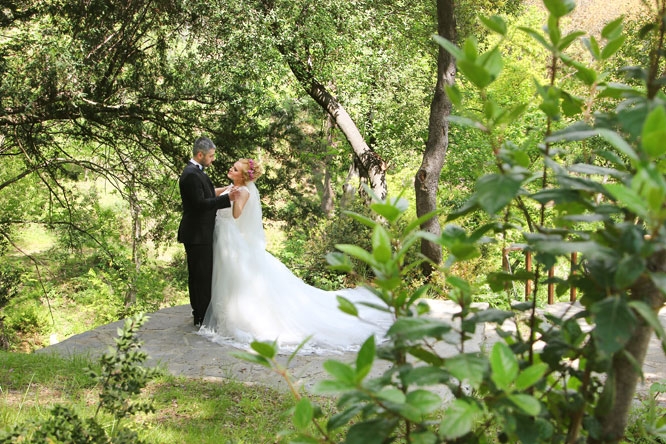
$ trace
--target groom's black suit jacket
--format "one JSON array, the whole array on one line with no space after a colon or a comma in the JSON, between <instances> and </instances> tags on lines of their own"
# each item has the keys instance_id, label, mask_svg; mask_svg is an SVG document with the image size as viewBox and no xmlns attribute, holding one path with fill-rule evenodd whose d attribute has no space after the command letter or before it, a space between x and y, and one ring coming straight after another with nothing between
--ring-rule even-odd
<instances>
[{"instance_id":1,"label":"groom's black suit jacket","mask_svg":"<svg viewBox=\"0 0 666 444\"><path fill-rule=\"evenodd\" d=\"M182 200L183 212L177 238L179 242L186 244L212 244L215 219L217 209L225 208L231 206L228 194L216 197L214 187L208 176L196 164L188 163L181 175L179 182L180 193Z\"/></svg>"},{"instance_id":2,"label":"groom's black suit jacket","mask_svg":"<svg viewBox=\"0 0 666 444\"><path fill-rule=\"evenodd\" d=\"M206 174L196 164L190 163L184 168L179 181L179 186L182 200L183 212L178 232L178 241L184 244L187 258L188 272L188 285L190 301L195 324L201 324L211 299L211 293L213 266L213 236L217 208L218 209L232 206L228 194L216 197L213 184Z\"/></svg>"}]
</instances>

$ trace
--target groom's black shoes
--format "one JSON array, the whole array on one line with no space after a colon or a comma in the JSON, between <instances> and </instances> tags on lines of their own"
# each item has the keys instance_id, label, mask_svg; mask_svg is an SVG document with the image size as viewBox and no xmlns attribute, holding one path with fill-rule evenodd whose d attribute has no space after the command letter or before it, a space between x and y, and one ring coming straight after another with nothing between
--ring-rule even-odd
<instances>
[{"instance_id":1,"label":"groom's black shoes","mask_svg":"<svg viewBox=\"0 0 666 444\"><path fill-rule=\"evenodd\" d=\"M197 318L195 316L194 321L194 326L196 327L200 327L203 323L203 319Z\"/></svg>"}]
</instances>

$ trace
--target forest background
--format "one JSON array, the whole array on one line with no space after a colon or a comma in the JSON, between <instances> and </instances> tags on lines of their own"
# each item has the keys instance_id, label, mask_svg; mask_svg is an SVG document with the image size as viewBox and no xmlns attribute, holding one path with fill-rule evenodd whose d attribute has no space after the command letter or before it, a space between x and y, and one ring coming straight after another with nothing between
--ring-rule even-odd
<instances>
[{"instance_id":1,"label":"forest background","mask_svg":"<svg viewBox=\"0 0 666 444\"><path fill-rule=\"evenodd\" d=\"M437 28L436 3L404 1L381 6L361 1L272 5L237 2L216 5L164 2L130 2L122 6L107 2L64 5L58 2L23 3L18 0L2 11L2 108L0 112L0 344L7 350L27 352L132 314L187 303L184 252L174 240L180 213L177 178L197 136L204 134L216 141L218 154L210 175L217 184L227 183L226 171L237 157L254 157L263 161L267 173L259 182L270 251L306 282L329 290L356 283L328 269L325 257L339 243L367 244L367 228L344 216L343 210L364 207L364 201L352 199L368 176L349 142L322 107L310 97L292 67L295 59L344 106L371 152L383 162L388 193L414 201L414 176L419 168L428 135L428 117L437 74L437 46L431 38ZM451 126L436 204L443 216L460 207L473 189L476 179L493 167L493 152L486 139L468 128ZM524 36L513 36L503 83L494 87L501 100L530 99L532 78L546 75L544 52ZM456 11L459 37L474 36L482 46L491 44L477 17L482 14L505 13L518 25L530 26L542 22L545 12L537 2L462 2ZM580 2L568 26L584 26L594 33L619 13L638 18L641 2L585 2ZM478 260L457 271L465 277L482 276L502 265L502 251L490 246ZM510 135L528 144L536 114L528 111ZM478 296L496 306L504 306L522 290L500 295L485 287ZM476 214L465 222L470 228L484 223ZM511 253L514 266L522 260L519 253ZM281 29L270 29L267 23L280 23ZM416 285L424 278L417 273L413 277ZM624 58L640 56L627 51Z\"/></svg>"},{"instance_id":2,"label":"forest background","mask_svg":"<svg viewBox=\"0 0 666 444\"><path fill-rule=\"evenodd\" d=\"M2 11L2 224L2 347L26 352L76 330L185 301L183 257L172 240L179 213L175 178L187 159L193 137L210 134L229 163L241 155L259 158L268 170L261 183L272 251L310 283L329 289L353 284L373 272L374 290L398 316L379 355L397 364L382 378L361 385L375 356L374 342L365 342L354 368L338 362L326 368L338 380L319 388L345 392L328 427L342 427L359 412L356 400L367 404L360 421L350 427L348 438L398 436L424 443L485 435L490 427L501 427L498 438L549 442L555 435L574 443L582 432L593 442L617 442L622 439L645 347L653 331L666 343L656 312L663 306L666 263L663 202L666 191L662 170L665 118L663 90L664 3L658 1L647 14L595 26L597 14L585 1L571 19L572 0L545 0L545 10L517 2L457 5L441 0L435 6L408 2L380 6L358 2L318 4L266 1L215 5L165 2L12 3ZM416 316L419 295L452 297L461 308L460 353L450 360L433 355L428 344L453 327ZM559 298L570 288L584 292L582 316L595 327L585 333L574 319L552 319L554 329L538 320L534 309L543 302L546 283L557 283ZM495 345L489 355L464 352L466 337L479 324L518 316L529 311L522 328ZM441 405L434 393L408 386L444 382L456 397L434 429L427 416ZM356 259L353 280L327 270L322 260L335 246ZM535 253L536 271L525 264L520 252L504 257L502 248L522 240ZM294 422L300 429L314 419L315 407L299 395ZM442 217L419 219L423 232L410 233L418 224L398 222L400 212L414 220L407 202L415 202L417 217L429 208ZM356 178L378 197L371 209L382 215L386 226L371 217ZM247 358L268 364L274 352L265 343ZM663 434L662 418L652 415L646 423L652 433ZM523 283L535 284L527 303L520 303ZM339 269L350 269L343 255L327 256ZM489 301L491 309L476 312L471 299ZM441 79L454 79L453 55L462 76L444 86ZM219 162L212 179L223 182L225 169ZM408 354L428 365L416 368L406 363ZM445 263L434 271L441 248L446 247ZM546 341L544 353L535 352L536 341ZM433 226L454 220L441 234ZM474 393L463 390L463 380L474 386ZM439 47L430 46L435 26ZM404 200L377 201L398 194ZM494 231L495 243L483 235Z\"/></svg>"}]
</instances>

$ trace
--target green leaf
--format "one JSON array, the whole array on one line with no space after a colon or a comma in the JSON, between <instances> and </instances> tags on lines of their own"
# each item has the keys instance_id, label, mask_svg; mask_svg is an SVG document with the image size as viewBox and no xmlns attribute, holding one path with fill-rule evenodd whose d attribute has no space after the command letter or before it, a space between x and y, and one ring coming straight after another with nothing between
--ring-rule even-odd
<instances>
[{"instance_id":1,"label":"green leaf","mask_svg":"<svg viewBox=\"0 0 666 444\"><path fill-rule=\"evenodd\" d=\"M646 269L646 262L640 257L633 256L629 255L624 257L619 261L614 278L615 284L621 289L627 288L635 282Z\"/></svg>"},{"instance_id":2,"label":"green leaf","mask_svg":"<svg viewBox=\"0 0 666 444\"><path fill-rule=\"evenodd\" d=\"M406 397L404 393L399 389L393 387L389 387L383 389L374 395L383 400L391 402L397 404L401 404L405 403Z\"/></svg>"},{"instance_id":3,"label":"green leaf","mask_svg":"<svg viewBox=\"0 0 666 444\"><path fill-rule=\"evenodd\" d=\"M474 425L476 420L482 413L480 409L476 404L460 399L456 399L444 412L439 431L440 437L447 440L453 440L469 433Z\"/></svg>"},{"instance_id":4,"label":"green leaf","mask_svg":"<svg viewBox=\"0 0 666 444\"><path fill-rule=\"evenodd\" d=\"M454 108L458 108L462 106L462 94L458 86L454 84L455 85L444 85L444 89L447 96L450 100Z\"/></svg>"},{"instance_id":5,"label":"green leaf","mask_svg":"<svg viewBox=\"0 0 666 444\"><path fill-rule=\"evenodd\" d=\"M493 215L510 203L517 195L521 186L521 180L511 175L499 174L488 174L479 179L476 186L476 199L483 209L490 214Z\"/></svg>"},{"instance_id":6,"label":"green leaf","mask_svg":"<svg viewBox=\"0 0 666 444\"><path fill-rule=\"evenodd\" d=\"M331 269L343 272L351 272L353 269L353 265L351 261L348 256L340 252L329 252L326 256L327 263L328 263Z\"/></svg>"},{"instance_id":7,"label":"green leaf","mask_svg":"<svg viewBox=\"0 0 666 444\"><path fill-rule=\"evenodd\" d=\"M312 390L314 394L322 395L334 393L344 392L352 390L356 388L355 384L334 380L322 380L315 383Z\"/></svg>"},{"instance_id":8,"label":"green leaf","mask_svg":"<svg viewBox=\"0 0 666 444\"><path fill-rule=\"evenodd\" d=\"M597 129L600 136L614 147L621 153L628 157L631 161L637 162L639 161L639 157L631 146L627 142L624 138L614 131L606 129Z\"/></svg>"},{"instance_id":9,"label":"green leaf","mask_svg":"<svg viewBox=\"0 0 666 444\"><path fill-rule=\"evenodd\" d=\"M613 183L609 184L604 184L604 188L622 205L638 216L644 219L648 218L649 211L644 200L640 194L631 188L619 183Z\"/></svg>"},{"instance_id":10,"label":"green leaf","mask_svg":"<svg viewBox=\"0 0 666 444\"><path fill-rule=\"evenodd\" d=\"M336 296L338 304L338 309L347 314L358 317L358 310L354 303L345 298L341 296Z\"/></svg>"},{"instance_id":11,"label":"green leaf","mask_svg":"<svg viewBox=\"0 0 666 444\"><path fill-rule=\"evenodd\" d=\"M372 249L375 260L380 263L384 263L390 261L392 256L391 253L391 239L386 229L382 225L377 225L373 231L372 240Z\"/></svg>"},{"instance_id":12,"label":"green leaf","mask_svg":"<svg viewBox=\"0 0 666 444\"><path fill-rule=\"evenodd\" d=\"M397 424L382 418L378 418L357 423L351 426L345 439L345 444L381 444L385 443Z\"/></svg>"},{"instance_id":13,"label":"green leaf","mask_svg":"<svg viewBox=\"0 0 666 444\"><path fill-rule=\"evenodd\" d=\"M441 406L442 402L441 398L436 393L426 390L419 389L408 393L406 397L406 403L416 408L421 415L424 416L437 410Z\"/></svg>"},{"instance_id":14,"label":"green leaf","mask_svg":"<svg viewBox=\"0 0 666 444\"><path fill-rule=\"evenodd\" d=\"M500 73L502 69L503 65L502 57L500 52L497 48L493 48L493 49L484 53L479 57L478 62L484 67L492 81L496 80Z\"/></svg>"},{"instance_id":15,"label":"green leaf","mask_svg":"<svg viewBox=\"0 0 666 444\"><path fill-rule=\"evenodd\" d=\"M482 356L478 354L460 354L447 359L446 362L446 367L455 378L462 382L466 381L474 388L478 389L483 381L483 376L488 366L488 361Z\"/></svg>"},{"instance_id":16,"label":"green leaf","mask_svg":"<svg viewBox=\"0 0 666 444\"><path fill-rule=\"evenodd\" d=\"M645 153L649 155L653 159L660 157L666 152L666 111L663 106L658 106L649 113L645 121L642 131L642 147Z\"/></svg>"},{"instance_id":17,"label":"green leaf","mask_svg":"<svg viewBox=\"0 0 666 444\"><path fill-rule=\"evenodd\" d=\"M652 272L649 274L650 278L654 284L661 293L666 296L666 273L662 272Z\"/></svg>"},{"instance_id":18,"label":"green leaf","mask_svg":"<svg viewBox=\"0 0 666 444\"><path fill-rule=\"evenodd\" d=\"M631 301L627 304L633 309L636 310L649 326L653 328L657 337L661 340L662 348L666 353L666 334L657 314L645 302L639 301Z\"/></svg>"},{"instance_id":19,"label":"green leaf","mask_svg":"<svg viewBox=\"0 0 666 444\"><path fill-rule=\"evenodd\" d=\"M630 337L634 329L636 322L636 318L625 301L618 297L610 297L602 300L592 305L591 310L595 317L595 327L592 333L598 348L601 352L610 355L622 349Z\"/></svg>"},{"instance_id":20,"label":"green leaf","mask_svg":"<svg viewBox=\"0 0 666 444\"><path fill-rule=\"evenodd\" d=\"M271 359L276 356L277 348L275 344L276 343L256 341L252 341L250 345L253 350L254 350L260 355L266 358Z\"/></svg>"},{"instance_id":21,"label":"green leaf","mask_svg":"<svg viewBox=\"0 0 666 444\"><path fill-rule=\"evenodd\" d=\"M265 367L270 368L271 364L265 357L257 355L252 353L244 352L232 352L231 355L236 358L252 363L261 365Z\"/></svg>"},{"instance_id":22,"label":"green leaf","mask_svg":"<svg viewBox=\"0 0 666 444\"><path fill-rule=\"evenodd\" d=\"M333 360L326 360L323 365L324 369L338 381L343 383L355 385L355 373L353 368L349 365L345 363L339 361Z\"/></svg>"},{"instance_id":23,"label":"green leaf","mask_svg":"<svg viewBox=\"0 0 666 444\"><path fill-rule=\"evenodd\" d=\"M520 371L520 373L516 379L515 386L516 390L524 390L532 386L540 381L543 377L548 369L548 365L544 363L536 363Z\"/></svg>"},{"instance_id":24,"label":"green leaf","mask_svg":"<svg viewBox=\"0 0 666 444\"><path fill-rule=\"evenodd\" d=\"M606 60L610 58L619 50L626 40L626 36L622 36L609 41L604 47L601 52L601 59Z\"/></svg>"},{"instance_id":25,"label":"green leaf","mask_svg":"<svg viewBox=\"0 0 666 444\"><path fill-rule=\"evenodd\" d=\"M531 36L533 38L543 46L549 51L552 52L554 48L553 47L544 37L543 35L534 30L530 28L522 27L517 28L519 29Z\"/></svg>"},{"instance_id":26,"label":"green leaf","mask_svg":"<svg viewBox=\"0 0 666 444\"><path fill-rule=\"evenodd\" d=\"M374 228L378 223L374 220L364 215L360 215L360 214L349 211L343 211L344 214L349 216L353 219L371 228Z\"/></svg>"},{"instance_id":27,"label":"green leaf","mask_svg":"<svg viewBox=\"0 0 666 444\"><path fill-rule=\"evenodd\" d=\"M318 444L319 442L320 441L311 436L307 435L300 435L300 434L290 439L289 443L292 444Z\"/></svg>"},{"instance_id":28,"label":"green leaf","mask_svg":"<svg viewBox=\"0 0 666 444\"><path fill-rule=\"evenodd\" d=\"M451 330L451 326L439 320L426 318L399 318L389 329L387 334L391 336L399 336L406 340L419 340L427 337L440 338Z\"/></svg>"},{"instance_id":29,"label":"green leaf","mask_svg":"<svg viewBox=\"0 0 666 444\"><path fill-rule=\"evenodd\" d=\"M567 65L573 66L576 70L576 77L580 80L586 85L590 86L594 84L597 80L597 72L593 69L588 67L582 63L572 59L567 61Z\"/></svg>"},{"instance_id":30,"label":"green leaf","mask_svg":"<svg viewBox=\"0 0 666 444\"><path fill-rule=\"evenodd\" d=\"M357 404L338 414L331 416L327 423L327 431L331 431L344 426L348 424L363 408L363 405Z\"/></svg>"},{"instance_id":31,"label":"green leaf","mask_svg":"<svg viewBox=\"0 0 666 444\"><path fill-rule=\"evenodd\" d=\"M531 416L536 416L540 413L541 409L541 403L537 399L530 395L524 394L509 394L508 399L515 405L524 413Z\"/></svg>"},{"instance_id":32,"label":"green leaf","mask_svg":"<svg viewBox=\"0 0 666 444\"><path fill-rule=\"evenodd\" d=\"M488 71L484 67L479 65L474 61L465 59L457 61L457 66L460 72L478 89L484 89L491 83L493 79Z\"/></svg>"},{"instance_id":33,"label":"green leaf","mask_svg":"<svg viewBox=\"0 0 666 444\"><path fill-rule=\"evenodd\" d=\"M563 51L567 49L577 38L583 35L585 35L585 32L581 31L576 31L571 33L570 33L560 40L559 44L557 46L559 51Z\"/></svg>"},{"instance_id":34,"label":"green leaf","mask_svg":"<svg viewBox=\"0 0 666 444\"><path fill-rule=\"evenodd\" d=\"M374 361L376 351L374 335L371 335L362 345L356 357L356 373L355 380L358 384L365 378L372 368L372 365Z\"/></svg>"},{"instance_id":35,"label":"green leaf","mask_svg":"<svg viewBox=\"0 0 666 444\"><path fill-rule=\"evenodd\" d=\"M435 41L452 55L457 59L455 60L461 60L465 58L464 54L455 44L448 40L438 35L434 35L433 37Z\"/></svg>"},{"instance_id":36,"label":"green leaf","mask_svg":"<svg viewBox=\"0 0 666 444\"><path fill-rule=\"evenodd\" d=\"M313 413L314 411L312 405L307 397L302 397L296 405L293 416L293 422L297 430L301 431L305 429L309 426L313 419Z\"/></svg>"},{"instance_id":37,"label":"green leaf","mask_svg":"<svg viewBox=\"0 0 666 444\"><path fill-rule=\"evenodd\" d=\"M337 244L336 248L345 253L369 265L374 266L376 263L373 256L368 252L362 248L355 245L347 244Z\"/></svg>"},{"instance_id":38,"label":"green leaf","mask_svg":"<svg viewBox=\"0 0 666 444\"><path fill-rule=\"evenodd\" d=\"M386 201L371 203L370 208L376 213L384 218L388 221L394 223L409 207L409 201L403 198L387 198Z\"/></svg>"},{"instance_id":39,"label":"green leaf","mask_svg":"<svg viewBox=\"0 0 666 444\"><path fill-rule=\"evenodd\" d=\"M622 27L623 17L619 17L605 25L602 30L601 35L604 38L610 40L617 38L621 35L623 26Z\"/></svg>"},{"instance_id":40,"label":"green leaf","mask_svg":"<svg viewBox=\"0 0 666 444\"><path fill-rule=\"evenodd\" d=\"M504 342L497 342L493 347L490 356L491 378L500 390L508 390L515 380L518 374L519 366L518 360L509 347Z\"/></svg>"},{"instance_id":41,"label":"green leaf","mask_svg":"<svg viewBox=\"0 0 666 444\"><path fill-rule=\"evenodd\" d=\"M488 17L482 15L479 17L481 21L489 30L494 32L503 36L507 36L507 26L504 20L499 16L495 15Z\"/></svg>"},{"instance_id":42,"label":"green leaf","mask_svg":"<svg viewBox=\"0 0 666 444\"><path fill-rule=\"evenodd\" d=\"M424 386L445 383L449 378L449 374L443 369L438 366L441 362L437 362L438 365L413 367L401 371L400 376L402 381L408 385L419 385Z\"/></svg>"},{"instance_id":43,"label":"green leaf","mask_svg":"<svg viewBox=\"0 0 666 444\"><path fill-rule=\"evenodd\" d=\"M582 39L584 45L588 50L595 60L598 61L601 59L601 52L597 41L593 36L588 37L590 38Z\"/></svg>"},{"instance_id":44,"label":"green leaf","mask_svg":"<svg viewBox=\"0 0 666 444\"><path fill-rule=\"evenodd\" d=\"M410 444L437 444L438 439L436 434L428 430L422 430L424 431L412 432L410 435Z\"/></svg>"},{"instance_id":45,"label":"green leaf","mask_svg":"<svg viewBox=\"0 0 666 444\"><path fill-rule=\"evenodd\" d=\"M468 127L470 128L487 132L488 130L482 122L466 117L457 116L453 115L448 117L448 121L452 123L464 127Z\"/></svg>"},{"instance_id":46,"label":"green leaf","mask_svg":"<svg viewBox=\"0 0 666 444\"><path fill-rule=\"evenodd\" d=\"M560 18L568 14L574 10L575 6L575 0L544 0L544 4L550 13L554 16Z\"/></svg>"}]
</instances>

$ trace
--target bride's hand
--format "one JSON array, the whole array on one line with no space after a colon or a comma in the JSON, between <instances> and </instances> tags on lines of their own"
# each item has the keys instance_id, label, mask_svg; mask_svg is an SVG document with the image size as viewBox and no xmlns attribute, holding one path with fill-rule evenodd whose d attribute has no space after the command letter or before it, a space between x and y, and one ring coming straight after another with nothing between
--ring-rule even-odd
<instances>
[{"instance_id":1,"label":"bride's hand","mask_svg":"<svg viewBox=\"0 0 666 444\"><path fill-rule=\"evenodd\" d=\"M215 195L218 196L219 196L225 192L226 192L233 186L229 185L228 186L222 187L216 187L215 190Z\"/></svg>"}]
</instances>

